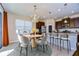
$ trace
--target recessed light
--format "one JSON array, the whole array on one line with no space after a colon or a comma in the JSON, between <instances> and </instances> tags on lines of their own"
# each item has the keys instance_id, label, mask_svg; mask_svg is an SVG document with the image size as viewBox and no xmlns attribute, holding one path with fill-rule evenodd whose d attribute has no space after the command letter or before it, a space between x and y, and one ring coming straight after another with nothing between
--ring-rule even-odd
<instances>
[{"instance_id":1,"label":"recessed light","mask_svg":"<svg viewBox=\"0 0 79 59\"><path fill-rule=\"evenodd\" d=\"M71 12L74 13L74 11Z\"/></svg>"},{"instance_id":2,"label":"recessed light","mask_svg":"<svg viewBox=\"0 0 79 59\"><path fill-rule=\"evenodd\" d=\"M42 17L45 18L45 16Z\"/></svg>"},{"instance_id":3,"label":"recessed light","mask_svg":"<svg viewBox=\"0 0 79 59\"><path fill-rule=\"evenodd\" d=\"M59 13L61 10L62 9L58 9Z\"/></svg>"},{"instance_id":4,"label":"recessed light","mask_svg":"<svg viewBox=\"0 0 79 59\"><path fill-rule=\"evenodd\" d=\"M49 15L50 14L53 12L49 11Z\"/></svg>"},{"instance_id":5,"label":"recessed light","mask_svg":"<svg viewBox=\"0 0 79 59\"><path fill-rule=\"evenodd\" d=\"M34 5L35 8L38 6Z\"/></svg>"},{"instance_id":6,"label":"recessed light","mask_svg":"<svg viewBox=\"0 0 79 59\"><path fill-rule=\"evenodd\" d=\"M67 6L67 3L65 3L64 6Z\"/></svg>"}]
</instances>

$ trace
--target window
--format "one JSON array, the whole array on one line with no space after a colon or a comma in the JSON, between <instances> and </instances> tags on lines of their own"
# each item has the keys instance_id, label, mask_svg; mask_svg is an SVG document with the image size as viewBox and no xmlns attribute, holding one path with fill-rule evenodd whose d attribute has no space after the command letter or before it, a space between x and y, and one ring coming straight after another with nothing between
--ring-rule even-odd
<instances>
[{"instance_id":1,"label":"window","mask_svg":"<svg viewBox=\"0 0 79 59\"><path fill-rule=\"evenodd\" d=\"M2 46L2 13L0 13L0 49Z\"/></svg>"},{"instance_id":2,"label":"window","mask_svg":"<svg viewBox=\"0 0 79 59\"><path fill-rule=\"evenodd\" d=\"M28 33L30 33L32 30L32 22L31 21L27 21L19 19L17 19L16 22L16 30L20 30L20 32L22 35L24 31Z\"/></svg>"}]
</instances>

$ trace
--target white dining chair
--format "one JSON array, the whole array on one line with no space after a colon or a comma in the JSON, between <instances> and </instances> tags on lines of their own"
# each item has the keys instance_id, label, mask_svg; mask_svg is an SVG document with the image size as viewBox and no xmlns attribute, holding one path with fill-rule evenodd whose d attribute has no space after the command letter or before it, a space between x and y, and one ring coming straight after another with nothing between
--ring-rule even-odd
<instances>
[{"instance_id":1,"label":"white dining chair","mask_svg":"<svg viewBox=\"0 0 79 59\"><path fill-rule=\"evenodd\" d=\"M37 41L37 45L42 47L43 48L43 52L45 52L45 47L47 50L48 42L46 37L46 33L43 33L43 35L39 41Z\"/></svg>"},{"instance_id":2,"label":"white dining chair","mask_svg":"<svg viewBox=\"0 0 79 59\"><path fill-rule=\"evenodd\" d=\"M26 50L26 55L28 55L28 49L29 43L29 39L25 37L21 34L18 34L18 38L20 45L21 49L20 52L20 56L22 52L22 48L25 48Z\"/></svg>"}]
</instances>

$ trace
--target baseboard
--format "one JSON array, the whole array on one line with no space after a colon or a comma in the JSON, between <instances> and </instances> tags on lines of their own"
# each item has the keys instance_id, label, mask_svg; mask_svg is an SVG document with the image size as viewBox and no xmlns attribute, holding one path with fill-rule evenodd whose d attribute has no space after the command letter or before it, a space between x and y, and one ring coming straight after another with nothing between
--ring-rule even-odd
<instances>
[{"instance_id":1,"label":"baseboard","mask_svg":"<svg viewBox=\"0 0 79 59\"><path fill-rule=\"evenodd\" d=\"M10 41L9 44L12 44L18 42L18 40L16 41Z\"/></svg>"}]
</instances>

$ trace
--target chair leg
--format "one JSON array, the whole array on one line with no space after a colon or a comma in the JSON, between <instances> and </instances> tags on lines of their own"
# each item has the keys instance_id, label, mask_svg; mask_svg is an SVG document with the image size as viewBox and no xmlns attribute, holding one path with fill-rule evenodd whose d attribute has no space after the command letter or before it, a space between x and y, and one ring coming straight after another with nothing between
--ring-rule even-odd
<instances>
[{"instance_id":1,"label":"chair leg","mask_svg":"<svg viewBox=\"0 0 79 59\"><path fill-rule=\"evenodd\" d=\"M64 40L63 42L63 50L64 48Z\"/></svg>"},{"instance_id":2,"label":"chair leg","mask_svg":"<svg viewBox=\"0 0 79 59\"><path fill-rule=\"evenodd\" d=\"M42 48L41 44L40 47Z\"/></svg>"},{"instance_id":3,"label":"chair leg","mask_svg":"<svg viewBox=\"0 0 79 59\"><path fill-rule=\"evenodd\" d=\"M37 44L37 48L35 49L39 50L37 49L41 46Z\"/></svg>"},{"instance_id":4,"label":"chair leg","mask_svg":"<svg viewBox=\"0 0 79 59\"><path fill-rule=\"evenodd\" d=\"M26 48L26 56L28 56L28 45Z\"/></svg>"},{"instance_id":5,"label":"chair leg","mask_svg":"<svg viewBox=\"0 0 79 59\"><path fill-rule=\"evenodd\" d=\"M20 56L22 51L22 46L20 50Z\"/></svg>"},{"instance_id":6,"label":"chair leg","mask_svg":"<svg viewBox=\"0 0 79 59\"><path fill-rule=\"evenodd\" d=\"M57 39L57 47L58 45L58 37Z\"/></svg>"},{"instance_id":7,"label":"chair leg","mask_svg":"<svg viewBox=\"0 0 79 59\"><path fill-rule=\"evenodd\" d=\"M32 45L31 47L31 52L32 50Z\"/></svg>"},{"instance_id":8,"label":"chair leg","mask_svg":"<svg viewBox=\"0 0 79 59\"><path fill-rule=\"evenodd\" d=\"M20 43L18 45L20 48Z\"/></svg>"},{"instance_id":9,"label":"chair leg","mask_svg":"<svg viewBox=\"0 0 79 59\"><path fill-rule=\"evenodd\" d=\"M56 47L56 39L54 37L54 44Z\"/></svg>"},{"instance_id":10,"label":"chair leg","mask_svg":"<svg viewBox=\"0 0 79 59\"><path fill-rule=\"evenodd\" d=\"M46 50L48 50L48 46L47 48L48 45L46 43L45 47L46 45Z\"/></svg>"},{"instance_id":11,"label":"chair leg","mask_svg":"<svg viewBox=\"0 0 79 59\"><path fill-rule=\"evenodd\" d=\"M45 48L43 43L43 52L45 52Z\"/></svg>"},{"instance_id":12,"label":"chair leg","mask_svg":"<svg viewBox=\"0 0 79 59\"><path fill-rule=\"evenodd\" d=\"M69 54L69 48L68 39L67 41L67 50Z\"/></svg>"},{"instance_id":13,"label":"chair leg","mask_svg":"<svg viewBox=\"0 0 79 59\"><path fill-rule=\"evenodd\" d=\"M71 44L69 40L69 46L71 52Z\"/></svg>"},{"instance_id":14,"label":"chair leg","mask_svg":"<svg viewBox=\"0 0 79 59\"><path fill-rule=\"evenodd\" d=\"M50 38L50 46L51 44L51 36Z\"/></svg>"},{"instance_id":15,"label":"chair leg","mask_svg":"<svg viewBox=\"0 0 79 59\"><path fill-rule=\"evenodd\" d=\"M54 37L53 39L53 46L54 44Z\"/></svg>"},{"instance_id":16,"label":"chair leg","mask_svg":"<svg viewBox=\"0 0 79 59\"><path fill-rule=\"evenodd\" d=\"M61 49L61 38L60 40L60 51Z\"/></svg>"}]
</instances>

